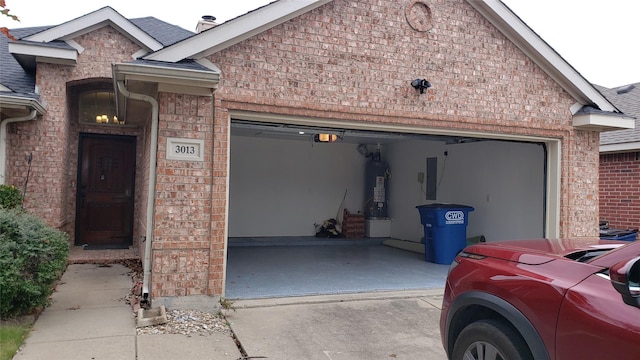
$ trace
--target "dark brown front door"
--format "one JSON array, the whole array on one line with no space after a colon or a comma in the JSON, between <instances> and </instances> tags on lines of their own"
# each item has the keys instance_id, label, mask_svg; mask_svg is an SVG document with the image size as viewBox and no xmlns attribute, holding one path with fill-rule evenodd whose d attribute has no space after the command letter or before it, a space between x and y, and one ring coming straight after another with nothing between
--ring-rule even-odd
<instances>
[{"instance_id":1,"label":"dark brown front door","mask_svg":"<svg viewBox=\"0 0 640 360\"><path fill-rule=\"evenodd\" d=\"M81 134L80 139L78 177L77 209L76 216L76 245L82 245L87 244L91 247L104 248L112 248L127 247L132 244L135 165L135 155L136 143L134 137L122 136L105 136Z\"/></svg>"}]
</instances>

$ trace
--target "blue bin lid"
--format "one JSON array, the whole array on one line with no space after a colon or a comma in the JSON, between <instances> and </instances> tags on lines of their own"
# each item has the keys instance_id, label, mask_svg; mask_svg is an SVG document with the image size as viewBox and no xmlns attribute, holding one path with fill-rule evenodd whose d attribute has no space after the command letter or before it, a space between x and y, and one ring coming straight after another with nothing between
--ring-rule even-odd
<instances>
[{"instance_id":1,"label":"blue bin lid","mask_svg":"<svg viewBox=\"0 0 640 360\"><path fill-rule=\"evenodd\" d=\"M464 209L469 211L473 211L474 209L473 207L465 205L446 203L433 203L431 204L419 205L415 208L422 209L432 209L436 210L441 209L445 210L456 209Z\"/></svg>"},{"instance_id":2,"label":"blue bin lid","mask_svg":"<svg viewBox=\"0 0 640 360\"><path fill-rule=\"evenodd\" d=\"M604 236L613 238L618 237L622 237L637 233L638 231L639 230L631 229L601 229L600 232L600 236L602 237Z\"/></svg>"}]
</instances>

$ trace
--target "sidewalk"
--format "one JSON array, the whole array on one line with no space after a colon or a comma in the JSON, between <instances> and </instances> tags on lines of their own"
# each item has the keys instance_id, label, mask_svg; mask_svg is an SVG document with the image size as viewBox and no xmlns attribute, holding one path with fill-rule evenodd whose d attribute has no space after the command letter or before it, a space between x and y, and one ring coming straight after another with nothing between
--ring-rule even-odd
<instances>
[{"instance_id":1,"label":"sidewalk","mask_svg":"<svg viewBox=\"0 0 640 360\"><path fill-rule=\"evenodd\" d=\"M234 301L235 311L227 312L226 318L249 358L263 357L284 360L352 360L388 358L438 360L447 359L441 344L438 325L443 288L418 290L247 300ZM52 296L52 304L39 316L23 346L13 360L169 360L180 359L239 360L244 359L231 335L219 332L206 335L160 334L138 334L131 306L124 301L132 286L130 269L122 265L70 264ZM168 313L173 310L198 310L197 302L192 299L173 299L166 305ZM161 305L156 298L155 308Z\"/></svg>"},{"instance_id":2,"label":"sidewalk","mask_svg":"<svg viewBox=\"0 0 640 360\"><path fill-rule=\"evenodd\" d=\"M13 360L47 360L51 359L80 360L122 360L127 359L156 360L188 358L218 360L225 359L239 359L241 355L232 337L224 334L217 334L190 337L182 335L166 334L136 335L136 321L131 308L123 299L129 293L132 283L128 268L121 265L70 264L52 296L52 304L39 316L22 348L15 356Z\"/></svg>"},{"instance_id":3,"label":"sidewalk","mask_svg":"<svg viewBox=\"0 0 640 360\"><path fill-rule=\"evenodd\" d=\"M447 360L442 344L438 325L442 301L443 289L424 289L418 290L344 294L290 298L239 300L234 303L238 310L225 315L249 358L259 358L285 360L360 360L364 359L427 360Z\"/></svg>"}]
</instances>

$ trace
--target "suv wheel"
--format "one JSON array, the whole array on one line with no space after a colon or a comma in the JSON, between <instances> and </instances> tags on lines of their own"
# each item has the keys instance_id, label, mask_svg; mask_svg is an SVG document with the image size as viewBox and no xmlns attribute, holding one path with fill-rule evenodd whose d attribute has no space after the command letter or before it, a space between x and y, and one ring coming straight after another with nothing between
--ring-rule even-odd
<instances>
[{"instance_id":1,"label":"suv wheel","mask_svg":"<svg viewBox=\"0 0 640 360\"><path fill-rule=\"evenodd\" d=\"M454 345L452 359L455 360L467 359L472 360L528 360L533 359L526 344L520 335L511 327L500 321L492 319L487 319L474 322L466 326L461 332Z\"/></svg>"}]
</instances>

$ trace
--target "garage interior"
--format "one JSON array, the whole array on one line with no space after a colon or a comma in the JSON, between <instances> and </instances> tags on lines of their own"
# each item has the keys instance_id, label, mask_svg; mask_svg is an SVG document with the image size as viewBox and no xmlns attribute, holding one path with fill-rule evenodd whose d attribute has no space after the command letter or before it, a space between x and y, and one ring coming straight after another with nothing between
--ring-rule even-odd
<instances>
[{"instance_id":1,"label":"garage interior","mask_svg":"<svg viewBox=\"0 0 640 360\"><path fill-rule=\"evenodd\" d=\"M424 242L424 228L416 206L433 203L461 204L474 208L468 215L467 238L482 236L488 241L544 237L545 231L547 164L547 150L543 143L474 137L463 134L425 134L331 127L316 123L312 126L282 122L261 122L234 118L231 123L227 274L225 288L227 298L256 298L442 287L448 266L427 262L422 254L388 245L392 239L415 245ZM339 237L316 236L329 219L336 219ZM342 231L343 220L363 219L354 231L351 223Z\"/></svg>"}]
</instances>

